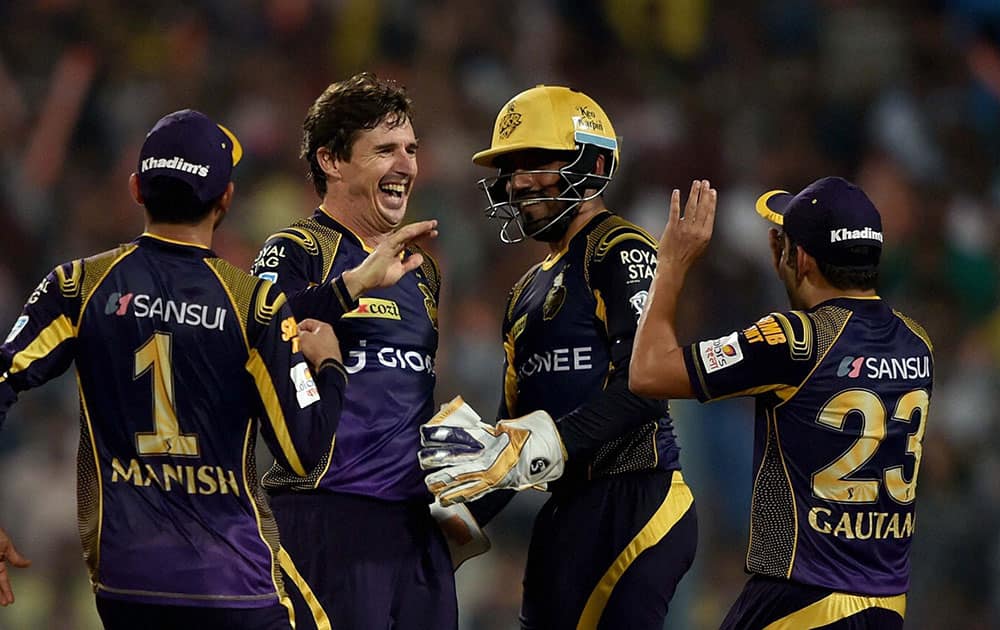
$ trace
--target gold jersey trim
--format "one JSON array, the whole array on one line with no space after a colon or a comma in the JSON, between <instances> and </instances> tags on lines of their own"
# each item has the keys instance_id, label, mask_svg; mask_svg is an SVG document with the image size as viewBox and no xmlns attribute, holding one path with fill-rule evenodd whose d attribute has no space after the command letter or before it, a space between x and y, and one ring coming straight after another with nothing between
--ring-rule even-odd
<instances>
[{"instance_id":1,"label":"gold jersey trim","mask_svg":"<svg viewBox=\"0 0 1000 630\"><path fill-rule=\"evenodd\" d=\"M669 491L663 502L650 519L618 556L602 577L588 599L576 626L577 630L597 630L602 615L615 587L630 566L646 550L656 545L671 531L673 527L690 509L693 504L693 495L684 481L680 471L674 470Z\"/></svg>"},{"instance_id":2,"label":"gold jersey trim","mask_svg":"<svg viewBox=\"0 0 1000 630\"><path fill-rule=\"evenodd\" d=\"M837 621L842 620L868 609L879 608L895 612L905 619L906 594L888 597L872 597L835 592L810 605L767 625L763 630L799 630L803 628L813 628L824 627Z\"/></svg>"},{"instance_id":3,"label":"gold jersey trim","mask_svg":"<svg viewBox=\"0 0 1000 630\"><path fill-rule=\"evenodd\" d=\"M63 342L74 337L75 333L74 327L66 315L60 315L47 326L22 350L13 355L8 373L12 375L27 369L36 361L46 357Z\"/></svg>"},{"instance_id":4,"label":"gold jersey trim","mask_svg":"<svg viewBox=\"0 0 1000 630\"><path fill-rule=\"evenodd\" d=\"M307 473L300 459L290 435L282 408L278 402L279 398L265 363L256 348L250 350L250 356L245 367L255 381L266 411L269 421L285 457L294 473L301 477L305 477Z\"/></svg>"},{"instance_id":5,"label":"gold jersey trim","mask_svg":"<svg viewBox=\"0 0 1000 630\"><path fill-rule=\"evenodd\" d=\"M292 584L298 589L312 616L317 630L331 630L331 623L327 614L310 586L299 572L287 550L282 547L278 553L279 562L282 569L291 580Z\"/></svg>"}]
</instances>

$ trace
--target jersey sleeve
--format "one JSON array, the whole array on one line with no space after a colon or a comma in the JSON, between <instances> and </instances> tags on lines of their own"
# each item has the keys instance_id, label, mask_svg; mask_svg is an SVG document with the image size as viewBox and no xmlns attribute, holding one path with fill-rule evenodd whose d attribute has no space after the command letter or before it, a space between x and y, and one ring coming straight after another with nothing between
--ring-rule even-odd
<instances>
[{"instance_id":1,"label":"jersey sleeve","mask_svg":"<svg viewBox=\"0 0 1000 630\"><path fill-rule=\"evenodd\" d=\"M7 411L16 400L18 393L41 385L65 372L73 362L76 348L76 332L82 274L82 261L76 261L59 266L45 277L30 296L0 347L0 426L5 419Z\"/></svg>"},{"instance_id":2,"label":"jersey sleeve","mask_svg":"<svg viewBox=\"0 0 1000 630\"><path fill-rule=\"evenodd\" d=\"M301 227L273 234L262 247L251 268L252 275L268 280L278 285L286 295L293 313L300 319L313 318L332 323L340 319L343 314L357 308L359 303L352 298L340 276L328 281L323 278L323 250L315 245L315 239L305 240L299 234Z\"/></svg>"},{"instance_id":3,"label":"jersey sleeve","mask_svg":"<svg viewBox=\"0 0 1000 630\"><path fill-rule=\"evenodd\" d=\"M618 369L627 365L638 322L646 301L656 267L657 255L656 245L648 235L633 228L610 238L604 246L599 246L588 263L587 275L599 309L603 308L605 324L613 361Z\"/></svg>"},{"instance_id":4,"label":"jersey sleeve","mask_svg":"<svg viewBox=\"0 0 1000 630\"><path fill-rule=\"evenodd\" d=\"M253 336L246 369L253 378L262 404L262 434L272 453L285 469L304 477L322 460L330 455L341 413L347 378L345 370L339 362L329 360L319 367L315 379L299 347L299 335L296 321L283 293L274 284L263 282L256 290L268 292L264 303L270 306L265 310L274 314L267 322L256 321L258 328Z\"/></svg>"},{"instance_id":5,"label":"jersey sleeve","mask_svg":"<svg viewBox=\"0 0 1000 630\"><path fill-rule=\"evenodd\" d=\"M772 313L743 329L719 338L699 341L684 348L683 354L690 381L697 398L702 402L730 397L756 395L796 387L809 375L815 363L815 344L810 341L814 334L814 327L809 317L799 310L785 313Z\"/></svg>"}]
</instances>

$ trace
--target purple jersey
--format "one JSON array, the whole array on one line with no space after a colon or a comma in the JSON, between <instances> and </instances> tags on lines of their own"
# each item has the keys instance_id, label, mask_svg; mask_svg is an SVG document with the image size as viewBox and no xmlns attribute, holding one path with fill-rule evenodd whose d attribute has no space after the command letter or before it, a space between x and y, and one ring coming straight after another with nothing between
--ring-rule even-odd
<instances>
[{"instance_id":1,"label":"purple jersey","mask_svg":"<svg viewBox=\"0 0 1000 630\"><path fill-rule=\"evenodd\" d=\"M699 342L685 349L685 363L696 394L701 401L748 395L756 396L754 475L747 571L844 592L875 596L898 595L909 589L909 552L915 525L915 493L933 379L932 344L921 327L875 298L836 298L804 312L773 313L745 329L719 339Z\"/></svg>"},{"instance_id":2,"label":"purple jersey","mask_svg":"<svg viewBox=\"0 0 1000 630\"><path fill-rule=\"evenodd\" d=\"M258 427L276 459L303 477L329 452L346 377L334 366L321 371L315 383L298 348L298 329L284 295L274 285L250 276L215 256L209 249L146 235L117 249L59 266L38 285L0 350L0 422L19 392L53 379L76 361L81 404L78 495L80 534L94 589L100 596L145 603L244 608L272 606L284 595L277 560L277 528L256 481L254 450Z\"/></svg>"},{"instance_id":3,"label":"purple jersey","mask_svg":"<svg viewBox=\"0 0 1000 630\"><path fill-rule=\"evenodd\" d=\"M434 365L438 341L437 309L440 280L438 268L427 252L422 251L425 262L418 270L403 277L395 286L370 292L353 303L340 280L341 273L360 264L371 252L355 234L319 209L311 216L269 237L253 264L252 274L275 281L287 294L295 316L331 322L341 343L350 383L345 395L343 413L331 459L317 467L306 482L288 474L280 463L263 477L267 490L322 490L363 495L391 501L429 498L416 455L420 445L418 427L433 415Z\"/></svg>"}]
</instances>

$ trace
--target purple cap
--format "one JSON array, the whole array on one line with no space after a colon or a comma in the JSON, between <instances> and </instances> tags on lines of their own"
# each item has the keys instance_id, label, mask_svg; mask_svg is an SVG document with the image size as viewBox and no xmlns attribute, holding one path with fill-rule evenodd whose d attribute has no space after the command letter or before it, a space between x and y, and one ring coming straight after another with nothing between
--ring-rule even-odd
<instances>
[{"instance_id":1,"label":"purple cap","mask_svg":"<svg viewBox=\"0 0 1000 630\"><path fill-rule=\"evenodd\" d=\"M825 177L812 183L796 195L780 190L768 191L756 201L756 210L761 216L782 227L788 236L818 261L833 265L849 267L873 267L878 265L883 241L882 224L880 214L866 194L859 187L840 177Z\"/></svg>"},{"instance_id":2,"label":"purple cap","mask_svg":"<svg viewBox=\"0 0 1000 630\"><path fill-rule=\"evenodd\" d=\"M161 176L180 180L190 185L198 199L205 204L223 195L231 179L232 169L242 156L242 147L234 135L226 128L217 124L200 112L188 108L166 115L157 122L147 135L140 152L137 174L142 195L151 197L155 190L155 180Z\"/></svg>"}]
</instances>

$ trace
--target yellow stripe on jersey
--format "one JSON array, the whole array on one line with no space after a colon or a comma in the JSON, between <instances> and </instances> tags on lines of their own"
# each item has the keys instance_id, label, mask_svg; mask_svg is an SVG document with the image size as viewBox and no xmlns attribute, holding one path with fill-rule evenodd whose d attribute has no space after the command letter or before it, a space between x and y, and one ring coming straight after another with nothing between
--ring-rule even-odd
<instances>
[{"instance_id":1,"label":"yellow stripe on jersey","mask_svg":"<svg viewBox=\"0 0 1000 630\"><path fill-rule=\"evenodd\" d=\"M325 611L312 589L298 571L291 557L284 548L279 548L279 562L282 569L299 591L307 605L313 617L317 630L331 630L331 624Z\"/></svg>"},{"instance_id":2,"label":"yellow stripe on jersey","mask_svg":"<svg viewBox=\"0 0 1000 630\"><path fill-rule=\"evenodd\" d=\"M507 335L503 345L506 359L506 370L504 376L504 400L507 412L512 415L515 411L518 387L516 368L514 363L515 359L515 335L513 331Z\"/></svg>"},{"instance_id":3,"label":"yellow stripe on jersey","mask_svg":"<svg viewBox=\"0 0 1000 630\"><path fill-rule=\"evenodd\" d=\"M283 412L279 402L279 398L266 366L257 349L255 348L250 351L250 356L246 364L246 369L253 377L264 405L270 423L284 455L288 462L293 472L302 477L306 476L307 472L304 468L292 442Z\"/></svg>"},{"instance_id":4,"label":"yellow stripe on jersey","mask_svg":"<svg viewBox=\"0 0 1000 630\"><path fill-rule=\"evenodd\" d=\"M270 557L272 583L280 603L288 609L291 626L295 628L294 611L291 602L283 587L279 569L281 548L278 539L277 528L273 515L270 510L266 510L268 523L266 530L264 519L261 514L262 505L258 505L258 496L259 484L251 484L248 475L254 455L250 448L254 441L254 422L251 418L247 424L242 452L242 476L245 495L250 503L254 513L258 536L268 549Z\"/></svg>"},{"instance_id":5,"label":"yellow stripe on jersey","mask_svg":"<svg viewBox=\"0 0 1000 630\"><path fill-rule=\"evenodd\" d=\"M24 349L13 356L9 374L14 374L26 370L36 361L44 358L63 342L74 337L74 328L67 315L60 315L36 336Z\"/></svg>"},{"instance_id":6,"label":"yellow stripe on jersey","mask_svg":"<svg viewBox=\"0 0 1000 630\"><path fill-rule=\"evenodd\" d=\"M680 471L674 471L669 492L664 501L647 523L618 556L609 569L605 573L588 599L577 625L577 630L588 630L597 628L605 607L611 596L614 588L631 564L639 557L642 552L658 543L670 532L672 528L689 510L693 503L693 495L684 481Z\"/></svg>"},{"instance_id":7,"label":"yellow stripe on jersey","mask_svg":"<svg viewBox=\"0 0 1000 630\"><path fill-rule=\"evenodd\" d=\"M797 630L824 627L834 622L844 619L868 609L879 608L897 612L901 618L905 618L906 594L888 597L876 597L853 595L835 592L812 604L766 626L763 630Z\"/></svg>"},{"instance_id":8,"label":"yellow stripe on jersey","mask_svg":"<svg viewBox=\"0 0 1000 630\"><path fill-rule=\"evenodd\" d=\"M261 286L258 292L254 306L254 318L261 324L266 326L279 311L282 306L287 302L287 298L284 293L279 293L272 302L268 302L268 296L270 283L267 285Z\"/></svg>"}]
</instances>

